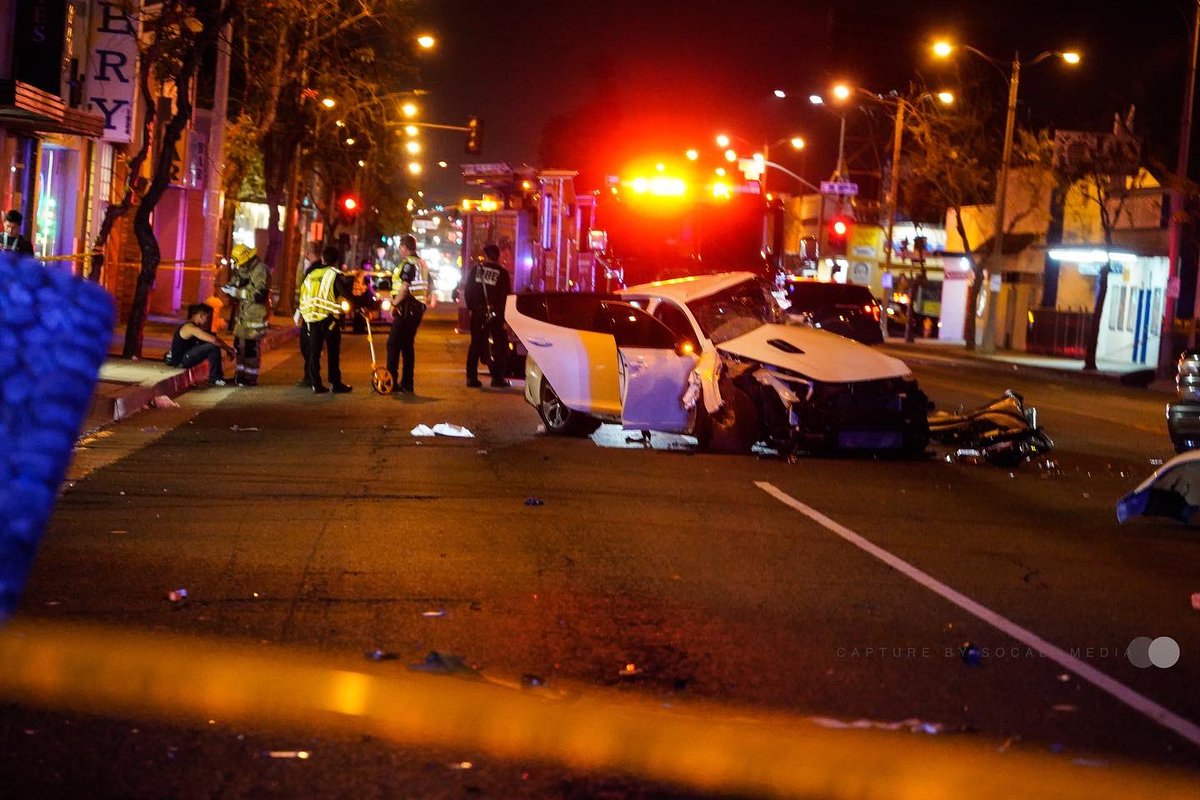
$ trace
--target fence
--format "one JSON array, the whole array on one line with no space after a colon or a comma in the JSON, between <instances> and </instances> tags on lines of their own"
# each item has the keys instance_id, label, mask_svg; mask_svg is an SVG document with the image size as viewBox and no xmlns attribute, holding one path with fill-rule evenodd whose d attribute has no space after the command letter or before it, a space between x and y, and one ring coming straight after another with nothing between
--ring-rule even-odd
<instances>
[{"instance_id":1,"label":"fence","mask_svg":"<svg viewBox=\"0 0 1200 800\"><path fill-rule=\"evenodd\" d=\"M1029 310L1029 320L1026 341L1026 351L1032 353L1073 358L1085 358L1087 334L1091 319L1091 312L1083 310L1048 308L1034 308Z\"/></svg>"}]
</instances>

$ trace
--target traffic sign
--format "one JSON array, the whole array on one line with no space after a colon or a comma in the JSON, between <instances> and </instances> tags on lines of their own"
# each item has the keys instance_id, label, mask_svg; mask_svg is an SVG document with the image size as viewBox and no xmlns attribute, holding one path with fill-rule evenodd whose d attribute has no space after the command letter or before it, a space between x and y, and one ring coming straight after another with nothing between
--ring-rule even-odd
<instances>
[{"instance_id":1,"label":"traffic sign","mask_svg":"<svg viewBox=\"0 0 1200 800\"><path fill-rule=\"evenodd\" d=\"M858 186L856 183L844 181L822 181L820 184L820 190L821 194L856 196L858 193Z\"/></svg>"}]
</instances>

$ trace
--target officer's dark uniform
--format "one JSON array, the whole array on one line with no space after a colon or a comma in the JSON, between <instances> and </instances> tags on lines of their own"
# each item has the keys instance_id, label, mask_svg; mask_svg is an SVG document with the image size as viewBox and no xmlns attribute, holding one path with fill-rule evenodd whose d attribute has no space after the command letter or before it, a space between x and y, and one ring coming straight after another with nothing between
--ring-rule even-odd
<instances>
[{"instance_id":1,"label":"officer's dark uniform","mask_svg":"<svg viewBox=\"0 0 1200 800\"><path fill-rule=\"evenodd\" d=\"M504 322L505 302L511 290L511 281L507 271L500 263L485 261L473 267L468 276L464 290L464 300L470 312L471 339L467 355L466 368L467 386L480 386L477 372L479 359L487 357L490 348L490 369L492 386L508 386L505 377L508 345Z\"/></svg>"}]
</instances>

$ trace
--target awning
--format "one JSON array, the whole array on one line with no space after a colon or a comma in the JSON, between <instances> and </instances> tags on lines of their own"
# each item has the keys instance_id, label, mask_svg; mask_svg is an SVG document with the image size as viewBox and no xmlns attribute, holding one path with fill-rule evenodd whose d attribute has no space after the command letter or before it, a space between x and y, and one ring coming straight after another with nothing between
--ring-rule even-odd
<instances>
[{"instance_id":1,"label":"awning","mask_svg":"<svg viewBox=\"0 0 1200 800\"><path fill-rule=\"evenodd\" d=\"M1009 233L1004 235L1003 246L1003 255L1017 255L1037 241L1038 235L1034 233ZM994 246L994 237L989 237L973 249L975 254L990 253Z\"/></svg>"},{"instance_id":2,"label":"awning","mask_svg":"<svg viewBox=\"0 0 1200 800\"><path fill-rule=\"evenodd\" d=\"M79 135L92 138L101 138L104 128L104 119L102 115L68 107L62 98L23 82L11 80L0 80L0 125L7 129L31 133L58 133Z\"/></svg>"}]
</instances>

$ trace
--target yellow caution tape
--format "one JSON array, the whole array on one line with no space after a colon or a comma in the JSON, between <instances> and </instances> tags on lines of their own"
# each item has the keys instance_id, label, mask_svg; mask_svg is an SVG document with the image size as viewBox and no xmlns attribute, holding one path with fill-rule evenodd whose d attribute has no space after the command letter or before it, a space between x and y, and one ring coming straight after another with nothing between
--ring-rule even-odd
<instances>
[{"instance_id":1,"label":"yellow caution tape","mask_svg":"<svg viewBox=\"0 0 1200 800\"><path fill-rule=\"evenodd\" d=\"M1079 766L1059 756L997 751L992 741L867 730L829 730L797 717L691 703L673 708L607 691L578 688L568 691L508 688L485 680L462 680L397 669L395 664L332 665L330 658L291 650L226 644L204 639L43 622L19 622L0 631L0 697L22 703L121 716L139 715L183 722L212 719L229 726L366 733L407 745L480 750L511 760L556 762L572 768L621 773L708 791L775 797L938 800L1053 797L1062 800L1144 797L1193 800L1200 795L1200 781L1164 770L1122 765Z\"/></svg>"}]
</instances>

